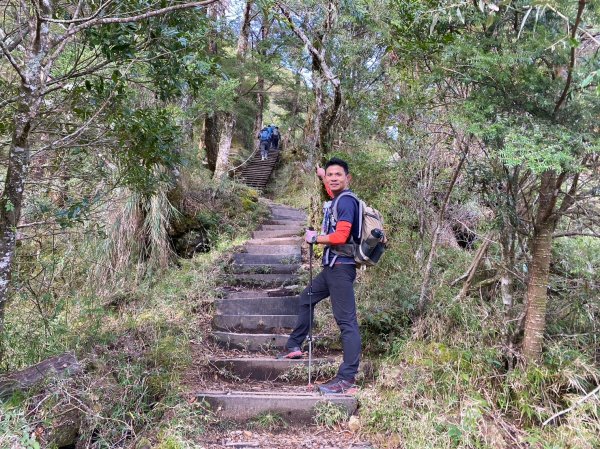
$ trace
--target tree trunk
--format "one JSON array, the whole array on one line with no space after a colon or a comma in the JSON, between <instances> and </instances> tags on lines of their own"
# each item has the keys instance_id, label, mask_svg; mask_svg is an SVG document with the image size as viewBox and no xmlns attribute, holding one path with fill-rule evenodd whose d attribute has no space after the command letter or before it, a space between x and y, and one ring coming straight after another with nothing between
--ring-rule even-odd
<instances>
[{"instance_id":1,"label":"tree trunk","mask_svg":"<svg viewBox=\"0 0 600 449\"><path fill-rule=\"evenodd\" d=\"M221 135L219 140L218 155L213 179L218 180L226 176L228 172L229 160L229 156L234 127L235 127L235 117L233 113L225 113L221 121Z\"/></svg>"},{"instance_id":2,"label":"tree trunk","mask_svg":"<svg viewBox=\"0 0 600 449\"><path fill-rule=\"evenodd\" d=\"M5 399L17 391L25 391L49 378L66 377L81 373L83 369L75 356L71 351L51 357L37 364L22 370L13 372L0 377L0 397Z\"/></svg>"},{"instance_id":3,"label":"tree trunk","mask_svg":"<svg viewBox=\"0 0 600 449\"><path fill-rule=\"evenodd\" d=\"M214 112L206 115L204 121L204 131L203 138L205 151L209 169L214 172L216 168L219 146L219 118L218 113ZM215 56L218 54L218 49L216 31L212 30L209 35L209 38L207 46L208 54ZM207 8L206 13L208 18L217 21L219 14L219 4L213 4Z\"/></svg>"},{"instance_id":4,"label":"tree trunk","mask_svg":"<svg viewBox=\"0 0 600 449\"><path fill-rule=\"evenodd\" d=\"M492 242L491 238L491 234L483 236L483 241L481 245L478 249L469 268L465 274L466 279L460 291L454 300L458 302L465 298L472 284L478 269L487 252L489 247Z\"/></svg>"},{"instance_id":5,"label":"tree trunk","mask_svg":"<svg viewBox=\"0 0 600 449\"><path fill-rule=\"evenodd\" d=\"M322 119L326 112L326 107L323 95L323 77L315 57L313 55L313 64L312 77L313 91L315 98L315 112L313 118L311 133L309 137L309 146L311 153L309 156L311 166L314 166L316 157L323 149L321 139L321 135Z\"/></svg>"},{"instance_id":6,"label":"tree trunk","mask_svg":"<svg viewBox=\"0 0 600 449\"><path fill-rule=\"evenodd\" d=\"M247 53L249 39L249 35L251 20L251 11L254 0L248 0L246 3L244 13L242 25L240 32L240 35L238 39L237 49L236 53L239 60L244 60Z\"/></svg>"},{"instance_id":7,"label":"tree trunk","mask_svg":"<svg viewBox=\"0 0 600 449\"><path fill-rule=\"evenodd\" d=\"M542 354L543 335L545 330L547 302L547 292L551 257L552 237L554 226L547 224L538 231L534 233L532 249L532 261L530 269L526 295L527 307L525 325L525 332L523 344L523 354L528 361L538 360Z\"/></svg>"},{"instance_id":8,"label":"tree trunk","mask_svg":"<svg viewBox=\"0 0 600 449\"><path fill-rule=\"evenodd\" d=\"M263 77L259 74L256 84L256 111L253 130L253 138L255 143L254 147L254 151L258 150L260 142L256 137L263 126L264 100L264 96L265 82ZM260 31L260 37L261 41L265 41L268 37L270 28L269 26L268 17L263 16ZM261 50L259 53L263 56L265 55L265 51Z\"/></svg>"},{"instance_id":9,"label":"tree trunk","mask_svg":"<svg viewBox=\"0 0 600 449\"><path fill-rule=\"evenodd\" d=\"M339 79L333 72L326 60L324 44L337 19L337 8L334 2L329 2L327 16L323 30L312 42L302 28L294 22L289 11L283 5L279 4L280 10L287 20L288 24L292 30L302 41L306 46L312 57L312 79L316 110L313 118L312 133L309 138L309 151L315 154L320 151L327 152L329 148L329 138L332 127L336 120L342 100L341 84ZM334 97L331 106L327 108L323 87L323 80L329 81L333 90Z\"/></svg>"},{"instance_id":10,"label":"tree trunk","mask_svg":"<svg viewBox=\"0 0 600 449\"><path fill-rule=\"evenodd\" d=\"M438 243L443 227L442 225L445 212L449 202L450 196L462 167L466 159L468 152L468 146L463 153L459 163L455 169L453 176L445 196L444 202L439 212L438 217L433 234L431 245L426 265L424 270L422 283L418 306L418 314L423 315L430 300L430 288L431 274L433 266L433 261L435 257Z\"/></svg>"},{"instance_id":11,"label":"tree trunk","mask_svg":"<svg viewBox=\"0 0 600 449\"><path fill-rule=\"evenodd\" d=\"M214 172L216 168L218 152L219 150L218 145L219 137L218 128L219 122L216 112L215 114L206 116L204 122L204 131L203 138L205 151L209 169Z\"/></svg>"},{"instance_id":12,"label":"tree trunk","mask_svg":"<svg viewBox=\"0 0 600 449\"><path fill-rule=\"evenodd\" d=\"M23 67L19 99L16 104L16 111L13 121L14 128L9 151L9 158L4 187L0 200L0 340L4 334L4 317L16 241L16 230L20 219L24 193L25 182L30 160L30 133L40 109L46 76L44 70L43 61L48 52L49 40L49 23L31 19L35 28L31 43L26 52ZM43 15L48 17L52 16L51 2L41 2L39 6ZM0 362L3 357L3 345L0 344Z\"/></svg>"},{"instance_id":13,"label":"tree trunk","mask_svg":"<svg viewBox=\"0 0 600 449\"><path fill-rule=\"evenodd\" d=\"M556 176L554 172L548 171L542 174L536 219L531 245L532 251L526 295L526 313L523 346L523 354L527 362L539 360L542 353L543 338L546 322L547 292L551 259L552 237L557 221L554 209L556 198Z\"/></svg>"},{"instance_id":14,"label":"tree trunk","mask_svg":"<svg viewBox=\"0 0 600 449\"><path fill-rule=\"evenodd\" d=\"M221 119L221 128L219 134L219 138L218 149L213 179L219 180L228 175L229 161L229 157L231 150L231 144L235 127L236 120L235 115L231 112L226 112ZM238 40L237 51L237 58L239 62L245 59L248 46L249 33L251 18L251 11L253 0L248 0L246 4L242 26ZM240 84L237 95L239 99L239 91L244 78L241 74Z\"/></svg>"}]
</instances>

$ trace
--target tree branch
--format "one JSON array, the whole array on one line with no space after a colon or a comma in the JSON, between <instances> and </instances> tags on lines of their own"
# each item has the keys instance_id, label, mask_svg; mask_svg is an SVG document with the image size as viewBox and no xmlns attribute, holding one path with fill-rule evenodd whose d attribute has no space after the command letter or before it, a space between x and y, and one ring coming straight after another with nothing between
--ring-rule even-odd
<instances>
[{"instance_id":1,"label":"tree branch","mask_svg":"<svg viewBox=\"0 0 600 449\"><path fill-rule=\"evenodd\" d=\"M334 86L336 88L340 86L340 80L332 71L325 60L323 56L307 37L303 30L294 23L288 10L280 3L276 3L282 13L287 20L289 25L292 30L302 41L306 46L309 51L318 61L326 77Z\"/></svg>"},{"instance_id":2,"label":"tree branch","mask_svg":"<svg viewBox=\"0 0 600 449\"><path fill-rule=\"evenodd\" d=\"M81 9L82 4L81 0L79 3L76 11L74 15L73 19L63 20L59 19L55 19L48 17L41 17L40 20L42 21L61 24L72 24L86 22L95 19L102 11L104 9L110 5L115 0L110 0L105 3L99 6L95 13L88 17L81 18L77 18L78 15Z\"/></svg>"},{"instance_id":3,"label":"tree branch","mask_svg":"<svg viewBox=\"0 0 600 449\"><path fill-rule=\"evenodd\" d=\"M125 17L117 17L95 18L74 27L70 29L56 41L57 44L69 39L81 31L94 26L118 23L130 23L135 22L181 10L207 6L220 1L221 0L203 0L205 1L194 2L190 2L163 8L156 10L147 11L147 12L133 16Z\"/></svg>"},{"instance_id":4,"label":"tree branch","mask_svg":"<svg viewBox=\"0 0 600 449\"><path fill-rule=\"evenodd\" d=\"M565 101L570 87L571 86L576 59L576 46L571 47L570 61L568 69L568 73L564 88L559 99L556 104L552 116L554 121L558 114L559 110ZM575 23L572 30L571 36L572 40L576 38L577 32L586 3L586 0L579 0L577 14L576 18Z\"/></svg>"},{"instance_id":5,"label":"tree branch","mask_svg":"<svg viewBox=\"0 0 600 449\"><path fill-rule=\"evenodd\" d=\"M5 44L3 40L0 40L0 49L1 47L3 53L9 62L20 78L23 83L23 84L27 84L27 81L25 77L21 71L17 61L14 58L11 53L11 52Z\"/></svg>"},{"instance_id":6,"label":"tree branch","mask_svg":"<svg viewBox=\"0 0 600 449\"><path fill-rule=\"evenodd\" d=\"M581 236L589 237L600 238L600 234L593 233L577 232L565 232L563 233L554 234L552 238L570 237Z\"/></svg>"},{"instance_id":7,"label":"tree branch","mask_svg":"<svg viewBox=\"0 0 600 449\"><path fill-rule=\"evenodd\" d=\"M600 385L593 390L575 402L572 406L553 415L541 424L543 428L549 423L555 419L571 411L584 402L593 396L596 396L600 391Z\"/></svg>"}]
</instances>

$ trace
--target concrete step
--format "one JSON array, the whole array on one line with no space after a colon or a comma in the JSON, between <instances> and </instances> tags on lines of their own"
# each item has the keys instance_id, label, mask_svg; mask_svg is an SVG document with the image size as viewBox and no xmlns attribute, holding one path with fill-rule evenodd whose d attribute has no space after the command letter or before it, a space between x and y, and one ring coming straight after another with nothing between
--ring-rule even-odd
<instances>
[{"instance_id":1,"label":"concrete step","mask_svg":"<svg viewBox=\"0 0 600 449\"><path fill-rule=\"evenodd\" d=\"M297 424L312 423L319 405L325 402L333 403L343 409L349 416L354 413L357 407L357 399L349 395L320 395L316 393L301 392L303 387L299 387L297 392L287 392L283 393L271 392L198 392L196 396L199 401L206 401L210 406L220 417L237 421L246 421L257 416L268 412L275 413L291 424Z\"/></svg>"},{"instance_id":2,"label":"concrete step","mask_svg":"<svg viewBox=\"0 0 600 449\"><path fill-rule=\"evenodd\" d=\"M251 166L247 167L247 172L260 171L271 170L274 166L276 164L276 160L275 159L271 159L267 161L257 161L260 163L256 164L252 164Z\"/></svg>"},{"instance_id":3,"label":"concrete step","mask_svg":"<svg viewBox=\"0 0 600 449\"><path fill-rule=\"evenodd\" d=\"M280 225L289 226L297 226L303 229L306 225L306 221L304 220L274 220L270 219L268 220L263 222L263 226L275 225L282 226Z\"/></svg>"},{"instance_id":4,"label":"concrete step","mask_svg":"<svg viewBox=\"0 0 600 449\"><path fill-rule=\"evenodd\" d=\"M288 335L282 334L261 334L239 333L235 333L220 331L213 331L211 337L215 342L224 347L230 349L240 349L248 351L265 351L280 350L287 343Z\"/></svg>"},{"instance_id":5,"label":"concrete step","mask_svg":"<svg viewBox=\"0 0 600 449\"><path fill-rule=\"evenodd\" d=\"M301 253L301 248L299 244L297 245L247 245L244 247L247 254L260 255L279 255L291 257L300 257Z\"/></svg>"},{"instance_id":6,"label":"concrete step","mask_svg":"<svg viewBox=\"0 0 600 449\"><path fill-rule=\"evenodd\" d=\"M304 231L305 225L292 225L286 224L272 225L268 225L264 224L260 226L259 231L294 231L297 233Z\"/></svg>"},{"instance_id":7,"label":"concrete step","mask_svg":"<svg viewBox=\"0 0 600 449\"><path fill-rule=\"evenodd\" d=\"M267 287L275 287L287 285L292 285L298 282L298 276L294 274L285 273L283 274L230 274L226 276L228 285L233 286L245 285Z\"/></svg>"},{"instance_id":8,"label":"concrete step","mask_svg":"<svg viewBox=\"0 0 600 449\"><path fill-rule=\"evenodd\" d=\"M278 297L299 296L295 292L295 288L285 286L281 288L270 289L250 290L247 289L243 290L230 291L227 296L227 299L246 299L268 297Z\"/></svg>"},{"instance_id":9,"label":"concrete step","mask_svg":"<svg viewBox=\"0 0 600 449\"><path fill-rule=\"evenodd\" d=\"M300 253L292 254L259 254L237 253L233 255L233 263L240 264L295 264L300 262Z\"/></svg>"},{"instance_id":10,"label":"concrete step","mask_svg":"<svg viewBox=\"0 0 600 449\"><path fill-rule=\"evenodd\" d=\"M306 217L298 216L293 216L277 214L275 214L275 213L271 215L271 219L279 221L283 221L287 220L306 223L307 218Z\"/></svg>"},{"instance_id":11,"label":"concrete step","mask_svg":"<svg viewBox=\"0 0 600 449\"><path fill-rule=\"evenodd\" d=\"M289 207L272 205L270 207L271 212L275 213L288 214L305 214L305 211L298 208Z\"/></svg>"},{"instance_id":12,"label":"concrete step","mask_svg":"<svg viewBox=\"0 0 600 449\"><path fill-rule=\"evenodd\" d=\"M263 239L283 237L298 237L302 233L302 229L286 229L278 231L256 231L252 232L252 237L256 239ZM298 244L302 242L301 237L298 241Z\"/></svg>"},{"instance_id":13,"label":"concrete step","mask_svg":"<svg viewBox=\"0 0 600 449\"><path fill-rule=\"evenodd\" d=\"M304 377L304 373L308 374L308 359L290 360L287 359L279 360L272 357L250 357L246 358L211 359L210 363L219 369L229 372L242 379L248 379L268 381L283 380L291 375L296 379L301 376ZM312 380L317 380L318 368L328 364L333 363L334 359L319 358L313 358L312 363L311 374Z\"/></svg>"},{"instance_id":14,"label":"concrete step","mask_svg":"<svg viewBox=\"0 0 600 449\"><path fill-rule=\"evenodd\" d=\"M272 216L276 216L283 217L288 219L292 219L297 221L301 221L306 219L306 215L303 211L299 211L273 210L272 208L271 213L272 211Z\"/></svg>"},{"instance_id":15,"label":"concrete step","mask_svg":"<svg viewBox=\"0 0 600 449\"><path fill-rule=\"evenodd\" d=\"M271 315L296 315L299 310L299 296L293 296L269 297L263 294L262 297L229 298L219 299L215 301L216 309L216 313L225 315L229 314L248 315L256 315L260 314Z\"/></svg>"},{"instance_id":16,"label":"concrete step","mask_svg":"<svg viewBox=\"0 0 600 449\"><path fill-rule=\"evenodd\" d=\"M242 176L251 181L251 180L255 180L259 178L265 179L266 178L270 178L272 170L270 166L268 169L260 170L249 171L242 174Z\"/></svg>"},{"instance_id":17,"label":"concrete step","mask_svg":"<svg viewBox=\"0 0 600 449\"><path fill-rule=\"evenodd\" d=\"M294 273L301 268L301 264L239 264L233 263L230 267L231 272L237 274L241 274L245 273L252 274L289 274Z\"/></svg>"},{"instance_id":18,"label":"concrete step","mask_svg":"<svg viewBox=\"0 0 600 449\"><path fill-rule=\"evenodd\" d=\"M257 170L250 172L246 173L245 176L247 176L249 180L265 179L269 178L271 174L271 170L269 169L267 170Z\"/></svg>"},{"instance_id":19,"label":"concrete step","mask_svg":"<svg viewBox=\"0 0 600 449\"><path fill-rule=\"evenodd\" d=\"M247 245L302 245L303 237L298 235L298 233L271 231L253 231L253 239L246 242Z\"/></svg>"},{"instance_id":20,"label":"concrete step","mask_svg":"<svg viewBox=\"0 0 600 449\"><path fill-rule=\"evenodd\" d=\"M297 321L297 315L246 315L242 314L228 315L222 315L218 314L213 317L213 328L222 331L237 332L258 333L281 332L285 329L293 329Z\"/></svg>"}]
</instances>

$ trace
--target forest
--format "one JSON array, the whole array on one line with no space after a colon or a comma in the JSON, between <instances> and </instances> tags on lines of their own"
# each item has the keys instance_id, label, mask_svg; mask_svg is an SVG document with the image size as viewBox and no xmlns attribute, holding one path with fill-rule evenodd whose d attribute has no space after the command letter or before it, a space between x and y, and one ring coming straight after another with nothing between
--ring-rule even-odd
<instances>
[{"instance_id":1,"label":"forest","mask_svg":"<svg viewBox=\"0 0 600 449\"><path fill-rule=\"evenodd\" d=\"M383 214L388 243L380 264L358 273L355 286L363 355L356 414L350 418L331 407L303 431L326 439L343 435L368 442L370 448L479 448L592 449L600 447L600 3L594 0L143 0L0 0L0 449L100 448L171 449L227 447L214 442L232 430L271 437L270 447L352 447L313 441L312 446L289 442L297 432L274 414L242 425L225 422L192 397L210 367L210 324L218 298L223 298L230 257L267 217L270 201L305 211L308 225L319 226L326 194L314 170L334 156L349 162L352 191ZM277 161L264 191L250 186L240 173L259 150L259 130L272 123L282 133ZM73 369L71 374L51 376L21 389L10 383L11 376L49 359ZM326 300L317 310L317 332L340 336ZM308 281L305 257L302 282Z\"/></svg>"}]
</instances>

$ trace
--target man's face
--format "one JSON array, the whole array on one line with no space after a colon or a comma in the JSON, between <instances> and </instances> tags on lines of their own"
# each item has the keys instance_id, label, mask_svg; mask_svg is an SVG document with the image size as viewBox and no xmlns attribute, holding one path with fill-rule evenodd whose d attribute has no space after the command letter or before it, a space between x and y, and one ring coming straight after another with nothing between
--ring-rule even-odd
<instances>
[{"instance_id":1,"label":"man's face","mask_svg":"<svg viewBox=\"0 0 600 449\"><path fill-rule=\"evenodd\" d=\"M338 165L332 165L326 168L325 175L325 179L328 186L334 195L336 195L342 191L348 188L350 180L350 175L345 173L344 168Z\"/></svg>"}]
</instances>

